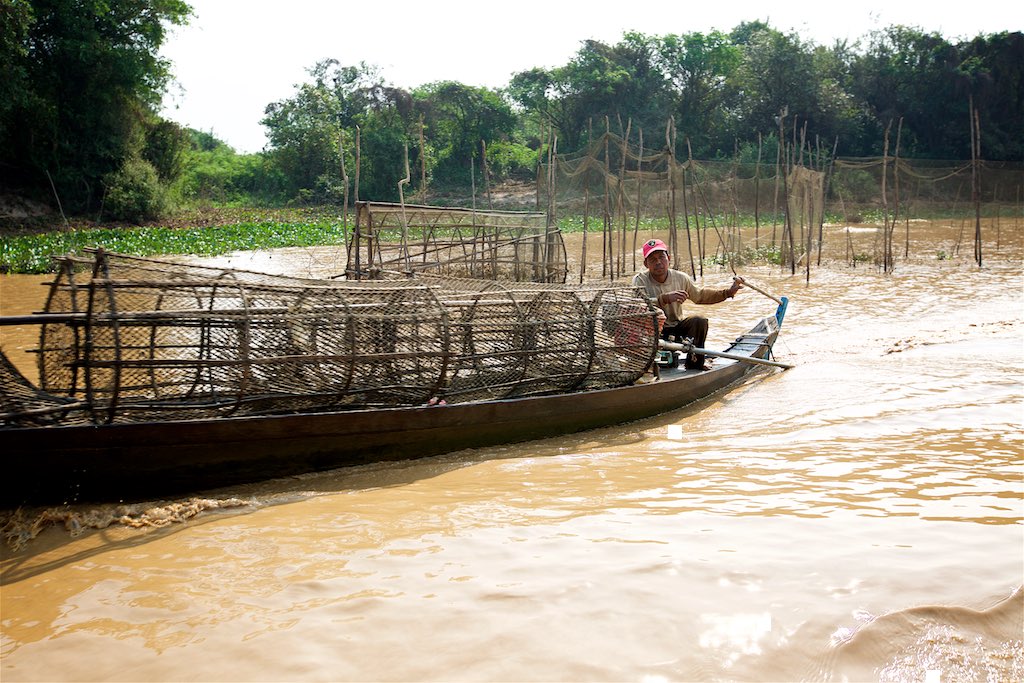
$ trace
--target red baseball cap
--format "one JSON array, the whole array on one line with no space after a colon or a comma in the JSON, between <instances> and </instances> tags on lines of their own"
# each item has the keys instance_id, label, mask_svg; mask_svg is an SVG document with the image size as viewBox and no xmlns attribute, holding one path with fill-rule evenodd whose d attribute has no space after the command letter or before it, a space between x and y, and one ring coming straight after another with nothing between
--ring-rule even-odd
<instances>
[{"instance_id":1,"label":"red baseball cap","mask_svg":"<svg viewBox=\"0 0 1024 683\"><path fill-rule=\"evenodd\" d=\"M663 251L667 254L670 252L663 241L659 239L652 239L644 243L643 248L643 255L644 261L652 253L656 251Z\"/></svg>"}]
</instances>

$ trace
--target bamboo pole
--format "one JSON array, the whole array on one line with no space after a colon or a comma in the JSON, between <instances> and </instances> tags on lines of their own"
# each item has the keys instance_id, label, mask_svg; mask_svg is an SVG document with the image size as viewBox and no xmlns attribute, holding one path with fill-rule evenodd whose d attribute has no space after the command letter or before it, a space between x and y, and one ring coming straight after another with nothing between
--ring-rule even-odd
<instances>
[{"instance_id":1,"label":"bamboo pole","mask_svg":"<svg viewBox=\"0 0 1024 683\"><path fill-rule=\"evenodd\" d=\"M347 263L348 239L348 227L347 223L348 211L349 189L349 181L345 165L344 142L344 129L339 132L339 147L340 167L342 179L343 189L342 223L343 241L346 251L346 261Z\"/></svg>"},{"instance_id":2,"label":"bamboo pole","mask_svg":"<svg viewBox=\"0 0 1024 683\"><path fill-rule=\"evenodd\" d=\"M537 159L537 167L535 187L536 188L535 197L535 211L540 212L541 200L541 185L543 161L543 143L538 150ZM543 130L543 126L541 132L541 139L544 140Z\"/></svg>"},{"instance_id":3,"label":"bamboo pole","mask_svg":"<svg viewBox=\"0 0 1024 683\"><path fill-rule=\"evenodd\" d=\"M812 244L814 232L813 229L814 207L813 194L811 185L805 180L803 184L804 203L807 208L806 213L806 218L807 228L805 246L805 281L808 285L810 280L811 264Z\"/></svg>"},{"instance_id":4,"label":"bamboo pole","mask_svg":"<svg viewBox=\"0 0 1024 683\"><path fill-rule=\"evenodd\" d=\"M354 202L358 204L359 200L360 177L361 159L361 131L359 126L356 126L356 151L354 189Z\"/></svg>"},{"instance_id":5,"label":"bamboo pole","mask_svg":"<svg viewBox=\"0 0 1024 683\"><path fill-rule=\"evenodd\" d=\"M809 210L806 214L807 221L802 215L800 224L801 232L800 236L806 256L806 265L808 269L807 275L809 280L809 275L811 244L811 235L810 214ZM806 120L800 129L799 156L797 167L803 168L805 166L803 158L806 142L807 122ZM803 192L804 193L805 205L808 197L808 188L805 182ZM804 231L806 227L808 235L805 238ZM810 158L810 152L808 148L808 155Z\"/></svg>"},{"instance_id":6,"label":"bamboo pole","mask_svg":"<svg viewBox=\"0 0 1024 683\"><path fill-rule=\"evenodd\" d=\"M356 129L355 155L354 202L357 209L356 218L354 228L353 243L355 247L355 265L356 279L361 281L362 277L360 260L361 244L362 237L361 232L359 204L359 186L361 159L361 133L360 128L357 124ZM367 210L367 217L370 212Z\"/></svg>"},{"instance_id":7,"label":"bamboo pole","mask_svg":"<svg viewBox=\"0 0 1024 683\"><path fill-rule=\"evenodd\" d=\"M894 172L894 184L893 182L895 205L891 229L892 233L890 236L890 246L894 245L894 232L897 226L900 214L901 202L900 179L901 175L900 170L900 151L903 117L898 120L896 143L894 153L893 174ZM891 264L893 271L895 268L894 259L893 255Z\"/></svg>"},{"instance_id":8,"label":"bamboo pole","mask_svg":"<svg viewBox=\"0 0 1024 683\"><path fill-rule=\"evenodd\" d=\"M636 258L637 245L641 214L642 191L642 163L644 150L643 135L643 129L639 127L639 151L637 161L637 189L635 207L635 219L632 248L633 257L632 268L634 272L638 269Z\"/></svg>"},{"instance_id":9,"label":"bamboo pole","mask_svg":"<svg viewBox=\"0 0 1024 683\"><path fill-rule=\"evenodd\" d=\"M404 186L411 181L408 153L408 144L404 144L404 162L405 176L399 181L398 186L400 201L402 224L402 250L406 273L411 272L411 265L409 255L409 249L408 222L405 209Z\"/></svg>"},{"instance_id":10,"label":"bamboo pole","mask_svg":"<svg viewBox=\"0 0 1024 683\"><path fill-rule=\"evenodd\" d=\"M580 283L583 283L587 267L587 245L590 209L590 177L591 173L589 165L585 171L584 182L585 201L584 205L583 228L582 249L580 271ZM592 118L588 120L588 149L591 149L593 135L592 130Z\"/></svg>"},{"instance_id":11,"label":"bamboo pole","mask_svg":"<svg viewBox=\"0 0 1024 683\"><path fill-rule=\"evenodd\" d=\"M691 276L696 278L696 265L694 259L693 246L689 221L689 211L686 190L686 183L687 173L692 171L688 164L683 170L683 185L681 194L683 202L683 209L684 223L687 240L688 254L691 270ZM672 165L672 205L671 210L674 216L676 212L676 198L674 180L677 166L675 156L675 145L673 142L671 159ZM673 230L675 230L675 221L671 223Z\"/></svg>"},{"instance_id":12,"label":"bamboo pole","mask_svg":"<svg viewBox=\"0 0 1024 683\"><path fill-rule=\"evenodd\" d=\"M677 246L676 188L675 181L676 166L675 153L675 145L672 135L674 120L671 116L666 122L665 135L665 148L668 155L668 174L670 194L670 202L667 208L667 213L669 221L669 238L668 245L672 258L672 267L678 267L679 252Z\"/></svg>"},{"instance_id":13,"label":"bamboo pole","mask_svg":"<svg viewBox=\"0 0 1024 683\"><path fill-rule=\"evenodd\" d=\"M587 122L587 165L584 177L584 198L583 221L583 253L581 257L580 270L580 284L583 284L585 274L587 271L587 241L590 225L590 189L591 167L589 162L593 161L594 136L594 120L592 116Z\"/></svg>"},{"instance_id":14,"label":"bamboo pole","mask_svg":"<svg viewBox=\"0 0 1024 683\"><path fill-rule=\"evenodd\" d=\"M975 256L979 269L983 264L980 214L981 210L980 165L981 156L980 129L980 115L974 104L973 93L970 97L970 103L972 142L972 189L975 208Z\"/></svg>"},{"instance_id":15,"label":"bamboo pole","mask_svg":"<svg viewBox=\"0 0 1024 683\"><path fill-rule=\"evenodd\" d=\"M580 274L579 279L581 285L584 281L585 274L587 267L587 242L589 222L590 202L590 196L589 177L584 177L584 206L583 225L582 246L580 270ZM589 176L589 169L586 174Z\"/></svg>"},{"instance_id":16,"label":"bamboo pole","mask_svg":"<svg viewBox=\"0 0 1024 683\"><path fill-rule=\"evenodd\" d=\"M739 230L738 193L739 146L738 145L738 138L734 138L734 160L731 174L732 196L732 231L729 232L729 248L735 253L739 253L742 249L742 238Z\"/></svg>"},{"instance_id":17,"label":"bamboo pole","mask_svg":"<svg viewBox=\"0 0 1024 683\"><path fill-rule=\"evenodd\" d=\"M493 206L489 180L489 170L486 153L486 144L485 140L481 140L482 168L483 177L488 204L488 209L493 211Z\"/></svg>"},{"instance_id":18,"label":"bamboo pole","mask_svg":"<svg viewBox=\"0 0 1024 683\"><path fill-rule=\"evenodd\" d=\"M557 208L555 197L558 158L557 153L558 138L556 133L552 141L552 161L550 173L550 181L551 193L549 219L545 227L544 253L545 273L544 282L551 281L554 254L553 237L553 228L557 228Z\"/></svg>"},{"instance_id":19,"label":"bamboo pole","mask_svg":"<svg viewBox=\"0 0 1024 683\"><path fill-rule=\"evenodd\" d=\"M834 144L826 173L825 180L823 184L821 213L818 227L819 231L818 245L817 264L820 268L823 243L824 239L823 226L825 219L825 208L828 196L830 192L832 178L834 174L836 153L838 146L838 135L835 139Z\"/></svg>"},{"instance_id":20,"label":"bamboo pole","mask_svg":"<svg viewBox=\"0 0 1024 683\"><path fill-rule=\"evenodd\" d=\"M609 146L610 130L609 117L605 117L606 130L604 136L604 160L605 164L604 175L604 208L602 230L602 243L603 247L602 260L602 277L607 276L612 280L613 276L611 265L612 258L611 239L612 226L610 200L610 190L609 186L611 173L610 168Z\"/></svg>"},{"instance_id":21,"label":"bamboo pole","mask_svg":"<svg viewBox=\"0 0 1024 683\"><path fill-rule=\"evenodd\" d=\"M788 106L781 109L777 118L776 116L779 127L777 147L776 170L774 188L772 229L771 245L774 248L776 244L777 226L779 204L778 200L780 179L782 175L782 167L784 146L783 133L784 120L788 113Z\"/></svg>"},{"instance_id":22,"label":"bamboo pole","mask_svg":"<svg viewBox=\"0 0 1024 683\"><path fill-rule=\"evenodd\" d=\"M627 121L626 131L621 146L621 155L618 180L617 207L621 220L621 229L618 254L616 258L617 275L621 278L625 265L625 261L627 226L628 218L625 206L625 183L626 161L628 154L628 144L631 133L632 122L631 117Z\"/></svg>"},{"instance_id":23,"label":"bamboo pole","mask_svg":"<svg viewBox=\"0 0 1024 683\"><path fill-rule=\"evenodd\" d=\"M762 135L759 131L758 136L758 151L757 160L755 168L754 187L754 207L755 229L755 250L759 250L759 199L760 169L761 169L763 145Z\"/></svg>"},{"instance_id":24,"label":"bamboo pole","mask_svg":"<svg viewBox=\"0 0 1024 683\"><path fill-rule=\"evenodd\" d=\"M691 196L693 201L694 221L695 222L694 229L697 245L699 273L699 277L703 278L703 263L705 256L704 248L701 236L701 229L699 217L699 206L697 200L696 191L699 181L697 176L692 154L692 147L688 136L686 140L688 155L687 164L693 178L691 185Z\"/></svg>"},{"instance_id":25,"label":"bamboo pole","mask_svg":"<svg viewBox=\"0 0 1024 683\"><path fill-rule=\"evenodd\" d=\"M789 251L789 256L791 275L795 275L796 261L792 222L792 214L788 183L788 177L789 164L787 163L782 170L782 182L783 194L786 206L785 213L785 220L781 242L784 246L788 237Z\"/></svg>"},{"instance_id":26,"label":"bamboo pole","mask_svg":"<svg viewBox=\"0 0 1024 683\"><path fill-rule=\"evenodd\" d=\"M882 248L883 268L883 272L889 272L891 253L891 249L888 240L889 231L888 229L889 221L888 204L887 181L888 164L889 142L889 135L891 127L891 119L887 124L884 131L883 142L882 175L881 181L883 216L883 243Z\"/></svg>"},{"instance_id":27,"label":"bamboo pole","mask_svg":"<svg viewBox=\"0 0 1024 683\"><path fill-rule=\"evenodd\" d=\"M426 204L427 187L426 172L425 138L424 131L424 118L421 113L419 124L420 169L421 173L420 197L422 203Z\"/></svg>"}]
</instances>

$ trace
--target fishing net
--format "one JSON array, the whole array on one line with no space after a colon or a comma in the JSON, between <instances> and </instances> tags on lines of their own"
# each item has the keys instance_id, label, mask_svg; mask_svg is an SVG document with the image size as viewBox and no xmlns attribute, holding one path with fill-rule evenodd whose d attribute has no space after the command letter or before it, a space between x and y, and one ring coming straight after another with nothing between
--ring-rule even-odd
<instances>
[{"instance_id":1,"label":"fishing net","mask_svg":"<svg viewBox=\"0 0 1024 683\"><path fill-rule=\"evenodd\" d=\"M671 151L683 149L672 125L656 136L620 121L618 132L590 133L588 143L572 154L551 154L538 169L537 186L538 205L544 197L550 215L581 216L584 233L600 233L603 243L591 261L600 260L600 277L627 277L643 266L638 259L641 225L663 220L673 266L696 275L707 261L737 261L763 258L778 249L780 260L793 266L816 249L820 260L826 211L848 223L881 222L891 231L895 221L965 211L974 214L1019 219L1024 191L1024 169L1019 162L963 161L908 159L896 155L868 158L836 158L834 150L794 135L781 151L774 140L738 151L733 160L695 160ZM891 234L883 254L876 249L875 260L881 265L892 262ZM585 253L579 271L597 270ZM753 217L753 231L740 229ZM976 257L982 252L978 229Z\"/></svg>"},{"instance_id":2,"label":"fishing net","mask_svg":"<svg viewBox=\"0 0 1024 683\"><path fill-rule=\"evenodd\" d=\"M756 223L764 220L766 228L772 228L786 205L785 184L769 159L762 163L684 159L672 153L665 137L645 140L642 131L626 129L622 136L610 131L601 134L577 153L554 155L538 169L538 194L546 197L550 211L583 216L584 230L602 233L601 276L626 277L643 266L638 261L641 219L664 219L667 223L667 242L676 267L695 271L694 263L743 249L738 227L740 211L754 213ZM821 207L824 202L824 183L801 186L798 202ZM821 171L807 171L823 176ZM815 197L807 193L816 189ZM760 225L754 233L760 235Z\"/></svg>"},{"instance_id":3,"label":"fishing net","mask_svg":"<svg viewBox=\"0 0 1024 683\"><path fill-rule=\"evenodd\" d=\"M40 388L33 387L11 367L0 366L7 425L83 422L111 423L362 409L500 399L626 385L642 377L656 353L656 313L632 288L609 284L577 288L539 283L506 283L425 274L414 277L387 271L379 280L312 280L181 264L94 251L91 257L66 257L52 286L45 313L53 317L42 326L39 354Z\"/></svg>"}]
</instances>

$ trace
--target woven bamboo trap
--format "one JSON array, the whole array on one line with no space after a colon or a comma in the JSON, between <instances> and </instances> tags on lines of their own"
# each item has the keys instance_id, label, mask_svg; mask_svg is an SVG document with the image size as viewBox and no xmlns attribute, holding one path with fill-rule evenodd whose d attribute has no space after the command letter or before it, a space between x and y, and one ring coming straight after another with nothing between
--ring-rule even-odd
<instances>
[{"instance_id":1,"label":"woven bamboo trap","mask_svg":"<svg viewBox=\"0 0 1024 683\"><path fill-rule=\"evenodd\" d=\"M89 256L65 257L49 292L38 352L40 387L34 387L4 358L0 366L0 408L5 426L84 423L98 424L413 406L441 400L451 403L500 399L619 386L636 382L649 367L656 352L656 313L631 287L608 285L574 287L558 284L500 282L422 274L382 273L381 280L312 280L182 264L95 251Z\"/></svg>"},{"instance_id":2,"label":"woven bamboo trap","mask_svg":"<svg viewBox=\"0 0 1024 683\"><path fill-rule=\"evenodd\" d=\"M560 231L547 227L547 214L537 213L367 202L358 202L355 228L349 242L347 274L350 279L373 277L381 271L422 272L469 278L523 282L565 283L568 272L565 246Z\"/></svg>"}]
</instances>

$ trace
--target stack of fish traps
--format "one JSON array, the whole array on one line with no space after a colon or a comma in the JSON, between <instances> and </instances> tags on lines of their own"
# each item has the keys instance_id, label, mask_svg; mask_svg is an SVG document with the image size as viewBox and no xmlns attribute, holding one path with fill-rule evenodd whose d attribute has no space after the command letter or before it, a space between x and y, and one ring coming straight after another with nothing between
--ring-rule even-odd
<instances>
[{"instance_id":1,"label":"stack of fish traps","mask_svg":"<svg viewBox=\"0 0 1024 683\"><path fill-rule=\"evenodd\" d=\"M38 352L40 387L32 387L5 359L0 371L5 426L84 423L103 424L384 408L493 400L621 386L637 381L652 364L657 349L656 313L631 287L610 285L572 287L562 284L516 283L392 273L379 280L311 280L131 257L96 250L85 256L63 258L47 302Z\"/></svg>"},{"instance_id":2,"label":"stack of fish traps","mask_svg":"<svg viewBox=\"0 0 1024 683\"><path fill-rule=\"evenodd\" d=\"M356 224L349 243L347 273L350 279L373 277L382 271L430 273L477 279L565 283L568 272L565 244L560 231L549 227L546 213L507 211L370 202L356 202Z\"/></svg>"}]
</instances>

